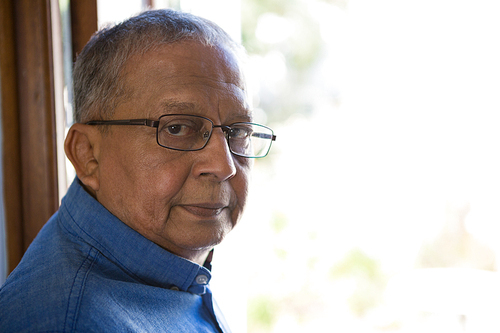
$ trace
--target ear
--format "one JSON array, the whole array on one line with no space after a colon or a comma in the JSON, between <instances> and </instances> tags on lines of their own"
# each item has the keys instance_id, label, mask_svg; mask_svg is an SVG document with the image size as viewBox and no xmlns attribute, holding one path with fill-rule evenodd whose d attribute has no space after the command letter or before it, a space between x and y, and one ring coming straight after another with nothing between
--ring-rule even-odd
<instances>
[{"instance_id":1,"label":"ear","mask_svg":"<svg viewBox=\"0 0 500 333\"><path fill-rule=\"evenodd\" d=\"M80 180L94 195L99 189L100 182L99 179L99 165L98 161L99 153L99 146L102 135L96 127L79 123L76 123L70 128L66 138L64 146L66 155L73 165L77 175Z\"/></svg>"}]
</instances>

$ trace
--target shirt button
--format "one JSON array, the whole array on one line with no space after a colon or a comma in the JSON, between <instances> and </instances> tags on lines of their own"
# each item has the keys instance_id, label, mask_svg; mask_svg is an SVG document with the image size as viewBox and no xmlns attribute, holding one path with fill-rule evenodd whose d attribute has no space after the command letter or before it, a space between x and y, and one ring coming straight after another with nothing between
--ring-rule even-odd
<instances>
[{"instance_id":1,"label":"shirt button","mask_svg":"<svg viewBox=\"0 0 500 333\"><path fill-rule=\"evenodd\" d=\"M196 283L200 284L201 285L206 285L208 282L208 277L205 275L198 275L196 278Z\"/></svg>"},{"instance_id":2,"label":"shirt button","mask_svg":"<svg viewBox=\"0 0 500 333\"><path fill-rule=\"evenodd\" d=\"M179 291L180 289L176 286L172 286L170 289L170 290Z\"/></svg>"}]
</instances>

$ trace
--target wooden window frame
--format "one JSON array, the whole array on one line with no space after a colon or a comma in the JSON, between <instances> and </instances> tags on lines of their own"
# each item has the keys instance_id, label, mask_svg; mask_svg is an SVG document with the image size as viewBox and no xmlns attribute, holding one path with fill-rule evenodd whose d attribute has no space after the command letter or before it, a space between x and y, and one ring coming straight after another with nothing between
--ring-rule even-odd
<instances>
[{"instance_id":1,"label":"wooden window frame","mask_svg":"<svg viewBox=\"0 0 500 333\"><path fill-rule=\"evenodd\" d=\"M56 0L0 0L0 75L3 147L3 175L4 207L7 250L8 273L13 270L32 241L42 227L59 206L55 111L56 102L54 68L53 40L58 40L52 29L51 7ZM77 54L97 29L97 0L72 0L71 6L73 53Z\"/></svg>"}]
</instances>

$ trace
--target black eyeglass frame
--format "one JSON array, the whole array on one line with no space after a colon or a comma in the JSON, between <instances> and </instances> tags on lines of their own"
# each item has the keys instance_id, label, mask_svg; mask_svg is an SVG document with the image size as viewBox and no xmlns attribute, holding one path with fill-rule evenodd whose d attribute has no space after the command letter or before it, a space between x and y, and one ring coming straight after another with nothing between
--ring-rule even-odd
<instances>
[{"instance_id":1,"label":"black eyeglass frame","mask_svg":"<svg viewBox=\"0 0 500 333\"><path fill-rule=\"evenodd\" d=\"M158 120L144 119L135 119L113 120L95 120L86 122L85 125L125 125L146 126L156 128L156 140L158 145L164 148L180 151L197 151L205 148L212 135L214 128L221 128L225 135L228 146L232 154L242 157L249 158L262 158L268 155L273 141L276 141L276 136L271 128L264 125L248 122L236 122L229 125L217 125L209 118L197 115L183 114L167 114L159 117ZM170 147L160 144L158 137L158 130L161 118L167 116L191 116L207 120L213 125L209 136L202 147L194 149L183 149ZM258 133L253 136L265 139L270 139L271 143L265 154L261 156L247 156L236 152L232 150L229 139L229 130L236 124L254 125L268 129L273 134Z\"/></svg>"}]
</instances>

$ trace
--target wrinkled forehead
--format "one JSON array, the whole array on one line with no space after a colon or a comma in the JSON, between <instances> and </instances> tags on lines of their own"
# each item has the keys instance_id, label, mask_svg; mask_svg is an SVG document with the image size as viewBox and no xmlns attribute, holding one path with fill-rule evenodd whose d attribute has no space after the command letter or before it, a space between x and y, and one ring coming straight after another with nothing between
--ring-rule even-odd
<instances>
[{"instance_id":1,"label":"wrinkled forehead","mask_svg":"<svg viewBox=\"0 0 500 333\"><path fill-rule=\"evenodd\" d=\"M161 45L151 49L144 53L132 55L125 65L122 74L130 88L134 88L133 85L138 85L155 82L153 80L161 80L163 84L168 84L169 80L174 84L188 84L193 81L203 81L224 84L230 84L242 90L245 90L245 84L243 75L240 64L240 60L232 50L224 46L214 46L204 45L199 42L191 41L183 41L171 44Z\"/></svg>"},{"instance_id":2,"label":"wrinkled forehead","mask_svg":"<svg viewBox=\"0 0 500 333\"><path fill-rule=\"evenodd\" d=\"M250 105L238 59L232 51L222 47L207 46L197 42L190 41L160 46L143 53L131 56L125 66L121 76L124 87L123 109L127 109L126 114L115 114L118 118L133 117L156 117L164 113L163 105L173 102L178 103L193 103L198 106L196 114L213 117L230 118L233 114L238 115L249 114ZM123 111L114 110L119 113Z\"/></svg>"}]
</instances>

